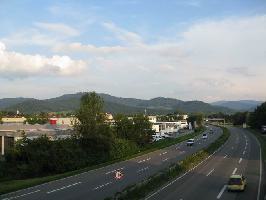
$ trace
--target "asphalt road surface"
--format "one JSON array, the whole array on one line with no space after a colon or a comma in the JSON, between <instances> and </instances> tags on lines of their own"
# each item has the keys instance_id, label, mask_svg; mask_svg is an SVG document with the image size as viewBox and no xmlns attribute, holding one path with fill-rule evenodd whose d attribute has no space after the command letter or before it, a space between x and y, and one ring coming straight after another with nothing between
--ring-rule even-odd
<instances>
[{"instance_id":1,"label":"asphalt road surface","mask_svg":"<svg viewBox=\"0 0 266 200\"><path fill-rule=\"evenodd\" d=\"M100 200L112 196L126 187L127 186L139 182L161 170L170 166L172 163L183 159L187 156L207 146L218 138L222 133L222 129L213 126L214 134L208 134L208 139L202 139L202 134L195 138L195 145L191 147L186 146L186 141L175 145L128 160L113 164L99 169L93 170L80 174L44 184L0 196L0 199L11 200L11 199L28 200L74 200ZM115 179L115 172L120 169L124 175L122 179L119 180ZM189 187L185 189L189 193L193 188ZM161 193L154 198L159 199L163 193ZM165 197L170 198L169 194L165 193ZM239 141L242 145L242 140L239 135ZM246 163L244 159L241 164ZM247 153L250 151L248 146ZM176 193L176 190L171 190L175 193ZM208 190L206 187L204 191ZM230 140L235 137L234 135ZM193 184L194 180L191 181Z\"/></svg>"},{"instance_id":2,"label":"asphalt road surface","mask_svg":"<svg viewBox=\"0 0 266 200\"><path fill-rule=\"evenodd\" d=\"M231 136L225 145L216 153L203 164L186 175L159 189L146 198L146 200L162 199L165 200L183 200L208 199L212 200L216 199L225 200L256 200L263 199L262 195L257 195L260 193L261 167L260 146L254 135L245 130L238 128L230 128ZM228 192L226 189L227 182L231 174L243 174L247 179L247 189L243 192Z\"/></svg>"}]
</instances>

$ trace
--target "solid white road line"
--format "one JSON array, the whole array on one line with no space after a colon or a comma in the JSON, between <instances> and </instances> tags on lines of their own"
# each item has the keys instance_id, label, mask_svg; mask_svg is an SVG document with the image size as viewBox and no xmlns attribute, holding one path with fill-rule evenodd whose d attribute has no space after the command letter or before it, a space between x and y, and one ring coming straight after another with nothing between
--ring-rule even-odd
<instances>
[{"instance_id":1,"label":"solid white road line","mask_svg":"<svg viewBox=\"0 0 266 200\"><path fill-rule=\"evenodd\" d=\"M107 175L111 173L113 173L117 171L122 170L125 168L123 167L110 171L106 172L105 174Z\"/></svg>"},{"instance_id":2,"label":"solid white road line","mask_svg":"<svg viewBox=\"0 0 266 200\"><path fill-rule=\"evenodd\" d=\"M214 170L213 168L206 176L209 176Z\"/></svg>"},{"instance_id":3,"label":"solid white road line","mask_svg":"<svg viewBox=\"0 0 266 200\"><path fill-rule=\"evenodd\" d=\"M5 200L9 200L18 198L22 197L35 193L39 192L42 190L37 190L32 192L26 193L21 195L8 198L2 199Z\"/></svg>"},{"instance_id":4,"label":"solid white road line","mask_svg":"<svg viewBox=\"0 0 266 200\"><path fill-rule=\"evenodd\" d=\"M166 185L162 187L144 199L146 200L150 199L150 198L159 193L166 188L173 184L177 181L185 176L192 171L198 167L203 163L206 161L216 153L222 149L227 142L224 144L214 152L205 159L199 163L191 169L186 172L182 175L178 177L174 180Z\"/></svg>"},{"instance_id":5,"label":"solid white road line","mask_svg":"<svg viewBox=\"0 0 266 200\"><path fill-rule=\"evenodd\" d=\"M77 182L66 186L64 186L60 188L56 189L46 192L48 194L58 191L71 187L82 183L83 182Z\"/></svg>"},{"instance_id":6,"label":"solid white road line","mask_svg":"<svg viewBox=\"0 0 266 200\"><path fill-rule=\"evenodd\" d=\"M235 168L232 173L234 176L235 172L236 174L237 168Z\"/></svg>"},{"instance_id":7,"label":"solid white road line","mask_svg":"<svg viewBox=\"0 0 266 200\"><path fill-rule=\"evenodd\" d=\"M240 164L242 160L242 158L240 158L238 163Z\"/></svg>"},{"instance_id":8,"label":"solid white road line","mask_svg":"<svg viewBox=\"0 0 266 200\"><path fill-rule=\"evenodd\" d=\"M228 185L224 185L220 192L217 196L217 199L220 199L225 190L227 186Z\"/></svg>"},{"instance_id":9,"label":"solid white road line","mask_svg":"<svg viewBox=\"0 0 266 200\"><path fill-rule=\"evenodd\" d=\"M258 189L257 200L261 199L260 198L261 183L262 175L262 161L261 148L260 143L258 141L257 139L257 141L260 147L260 171L259 184Z\"/></svg>"}]
</instances>

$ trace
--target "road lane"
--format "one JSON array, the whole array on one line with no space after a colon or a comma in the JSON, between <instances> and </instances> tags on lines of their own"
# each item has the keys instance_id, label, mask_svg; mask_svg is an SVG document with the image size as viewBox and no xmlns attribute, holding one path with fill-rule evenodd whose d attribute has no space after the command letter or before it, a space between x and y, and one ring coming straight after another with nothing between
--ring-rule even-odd
<instances>
[{"instance_id":1,"label":"road lane","mask_svg":"<svg viewBox=\"0 0 266 200\"><path fill-rule=\"evenodd\" d=\"M191 200L196 199L199 197L206 199L220 199L225 200L234 199L249 200L256 199L259 182L260 160L259 156L260 148L258 143L254 136L250 133L248 131L236 128L230 128L231 135L224 147L205 163L192 172L183 177L173 184L156 194L147 198L148 199L162 199L166 200L179 199ZM244 193L227 192L226 185L230 175L235 173L238 174L242 174L246 176L248 183L248 185ZM246 153L243 155L243 150ZM213 173L209 172L213 170ZM240 158L242 158L240 163Z\"/></svg>"},{"instance_id":2,"label":"road lane","mask_svg":"<svg viewBox=\"0 0 266 200\"><path fill-rule=\"evenodd\" d=\"M205 147L216 139L221 135L221 129L214 127L215 134L210 134L208 140L202 140L200 135L196 137L195 146L191 147L186 147L186 141L179 144L168 147L164 149L160 150L125 161L113 164L105 167L62 179L13 193L1 196L1 199L8 198L25 194L38 190L38 192L26 196L22 196L17 199L45 199L49 200L60 199L64 199L68 200L73 199L103 199L106 197L114 195L116 192L120 191L128 185L139 182L159 171L170 166L174 162L181 160L202 148ZM122 169L124 176L122 180L115 180L114 176L116 169ZM46 193L53 190L53 193ZM61 188L61 190L56 190ZM74 184L79 183L81 184Z\"/></svg>"}]
</instances>

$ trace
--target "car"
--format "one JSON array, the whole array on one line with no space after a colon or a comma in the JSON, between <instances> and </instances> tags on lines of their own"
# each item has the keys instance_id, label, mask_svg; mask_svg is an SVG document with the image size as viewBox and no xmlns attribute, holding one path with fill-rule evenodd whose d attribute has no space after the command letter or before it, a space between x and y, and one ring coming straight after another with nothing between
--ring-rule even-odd
<instances>
[{"instance_id":1,"label":"car","mask_svg":"<svg viewBox=\"0 0 266 200\"><path fill-rule=\"evenodd\" d=\"M204 133L203 132L202 139L207 139L207 135L208 134Z\"/></svg>"},{"instance_id":2,"label":"car","mask_svg":"<svg viewBox=\"0 0 266 200\"><path fill-rule=\"evenodd\" d=\"M242 175L231 175L228 182L227 189L229 191L244 191L246 187L246 178Z\"/></svg>"},{"instance_id":3,"label":"car","mask_svg":"<svg viewBox=\"0 0 266 200\"><path fill-rule=\"evenodd\" d=\"M152 141L155 142L160 140L163 139L160 135L152 135Z\"/></svg>"},{"instance_id":4,"label":"car","mask_svg":"<svg viewBox=\"0 0 266 200\"><path fill-rule=\"evenodd\" d=\"M193 146L194 144L194 139L188 139L187 142L187 146Z\"/></svg>"},{"instance_id":5,"label":"car","mask_svg":"<svg viewBox=\"0 0 266 200\"><path fill-rule=\"evenodd\" d=\"M266 134L266 125L262 125L261 128L261 132L264 134Z\"/></svg>"},{"instance_id":6,"label":"car","mask_svg":"<svg viewBox=\"0 0 266 200\"><path fill-rule=\"evenodd\" d=\"M210 127L209 133L212 134L214 133L213 129L211 128Z\"/></svg>"}]
</instances>

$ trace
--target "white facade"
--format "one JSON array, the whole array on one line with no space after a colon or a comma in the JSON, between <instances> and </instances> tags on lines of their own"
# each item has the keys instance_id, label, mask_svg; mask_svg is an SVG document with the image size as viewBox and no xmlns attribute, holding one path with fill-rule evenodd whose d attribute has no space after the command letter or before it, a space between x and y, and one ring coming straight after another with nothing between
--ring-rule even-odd
<instances>
[{"instance_id":1,"label":"white facade","mask_svg":"<svg viewBox=\"0 0 266 200\"><path fill-rule=\"evenodd\" d=\"M148 120L152 123L156 123L157 121L157 117L155 116L148 116Z\"/></svg>"},{"instance_id":2,"label":"white facade","mask_svg":"<svg viewBox=\"0 0 266 200\"><path fill-rule=\"evenodd\" d=\"M14 117L12 118L4 117L1 119L3 123L16 123L14 124L19 123L23 123L27 120L26 119L25 117Z\"/></svg>"}]
</instances>

